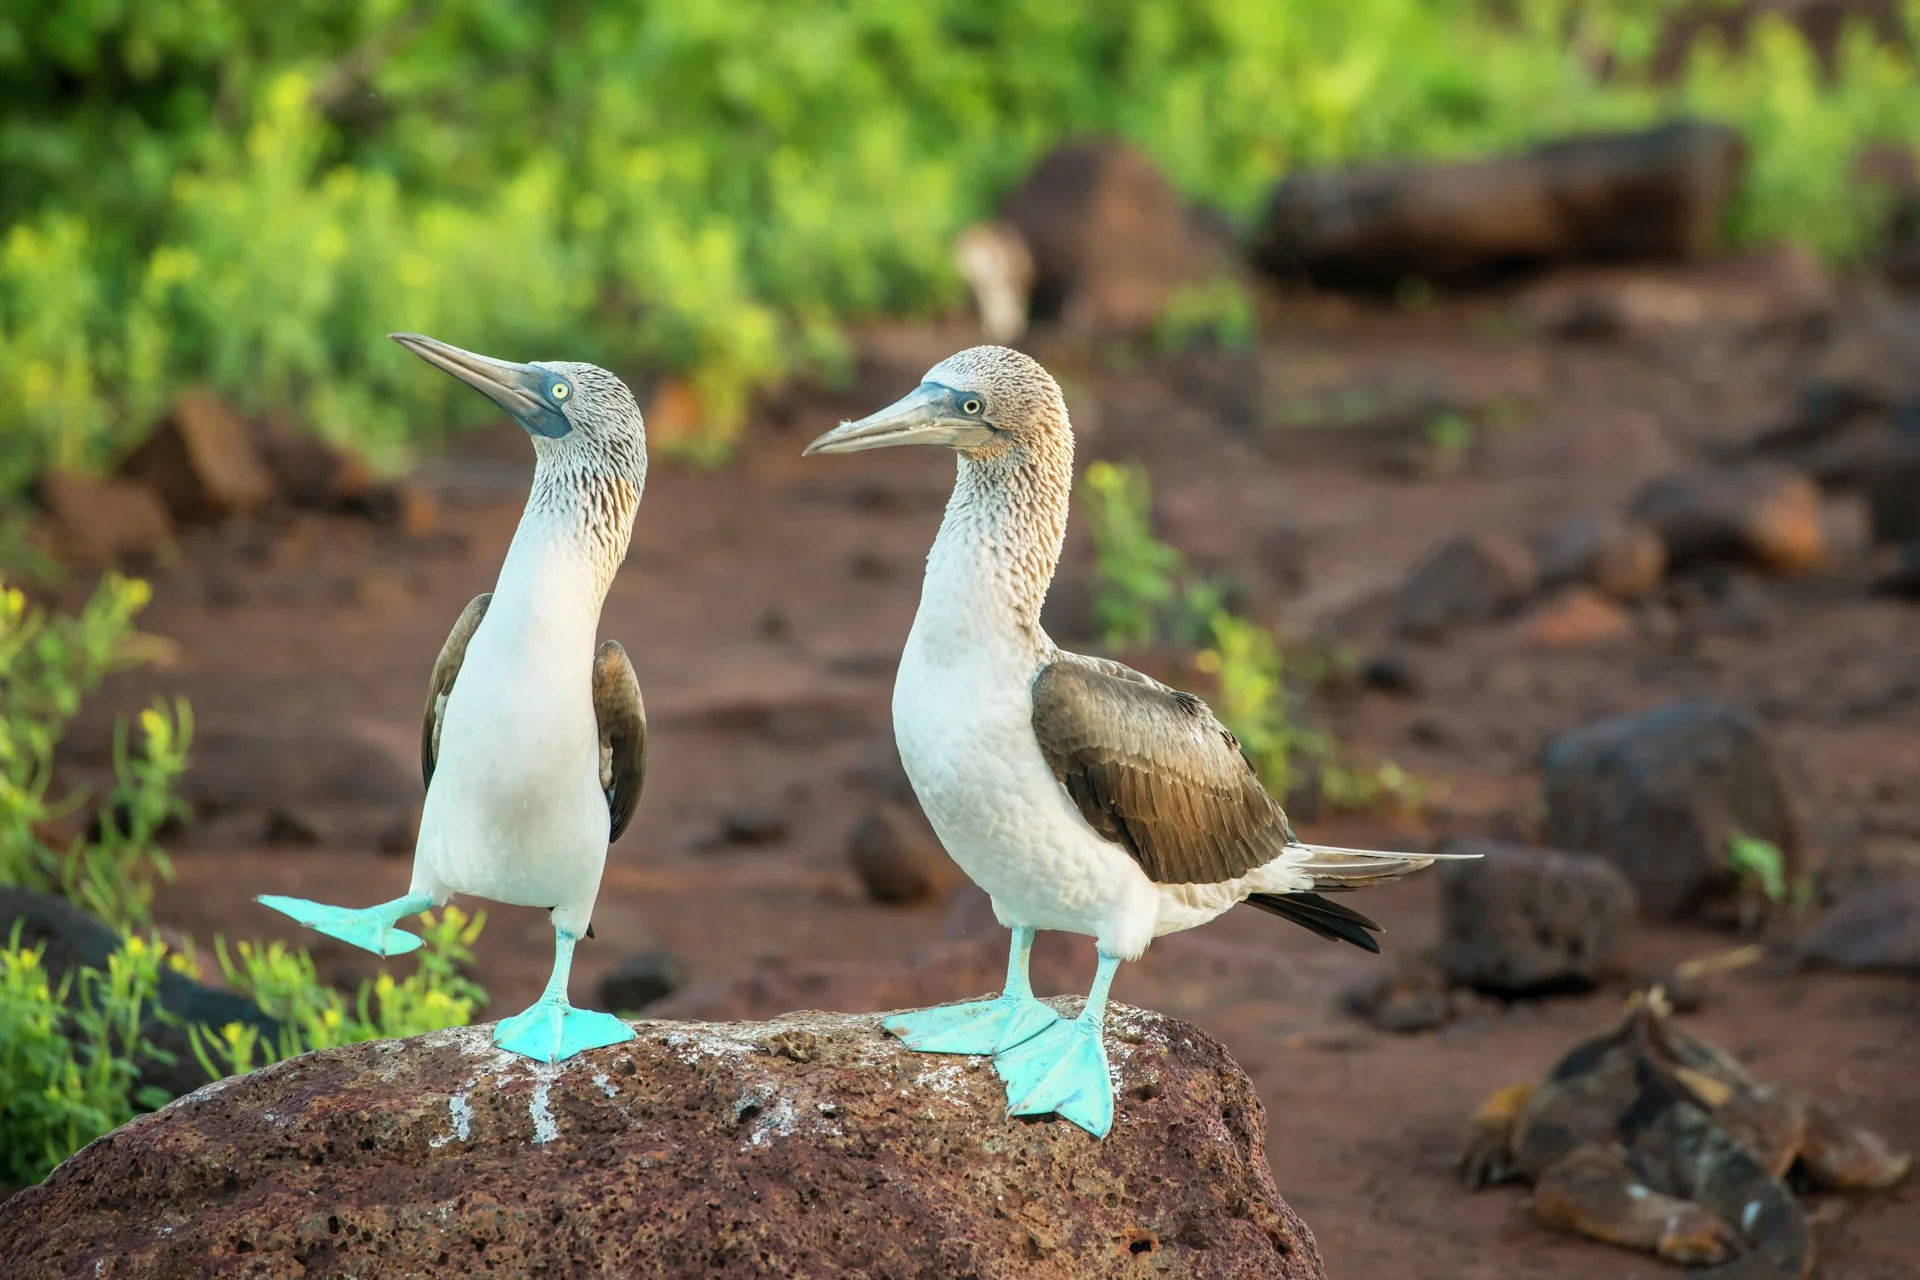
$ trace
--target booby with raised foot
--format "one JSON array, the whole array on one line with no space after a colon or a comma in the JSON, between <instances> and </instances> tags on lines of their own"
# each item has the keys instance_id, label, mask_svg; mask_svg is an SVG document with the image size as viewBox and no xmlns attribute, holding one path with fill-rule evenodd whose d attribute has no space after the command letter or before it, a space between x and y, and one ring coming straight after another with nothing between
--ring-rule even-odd
<instances>
[{"instance_id":1,"label":"booby with raised foot","mask_svg":"<svg viewBox=\"0 0 1920 1280\"><path fill-rule=\"evenodd\" d=\"M573 362L507 363L416 334L398 333L392 340L490 397L531 435L537 457L531 493L493 591L476 597L461 613L432 668L422 729L421 764L427 787L409 892L393 901L356 910L274 895L259 901L320 932L387 957L419 948L421 938L395 927L400 920L465 894L504 903L547 908L557 936L551 981L535 1005L497 1025L492 1038L501 1047L547 1063L634 1038L632 1028L611 1014L573 1008L566 993L575 943L588 936L608 847L628 829L641 792L646 762L646 721L634 669L619 642L595 643L604 599L628 546L647 470L643 417L628 386L604 368Z\"/></svg>"},{"instance_id":2,"label":"booby with raised foot","mask_svg":"<svg viewBox=\"0 0 1920 1280\"><path fill-rule=\"evenodd\" d=\"M1115 1110L1103 1035L1108 990L1120 962L1137 959L1155 937L1201 925L1243 901L1335 939L1377 952L1374 921L1319 894L1383 883L1431 864L1432 856L1323 847L1300 842L1229 732L1202 701L1113 661L1063 651L1042 631L1040 611L1060 556L1073 480L1073 436L1062 392L1038 361L1005 347L983 346L956 353L930 370L918 388L889 408L826 432L806 447L809 455L919 444L957 451L957 481L927 561L922 597L899 667L892 703L901 761L932 826L957 864L991 896L996 918L1013 932L1007 982L999 998L895 1015L885 1026L918 1052L992 1055L1013 1115L1057 1114L1099 1137L1109 1132ZM1068 1021L1034 998L1027 967L1035 932L1046 928L1092 936L1099 965L1081 1014Z\"/></svg>"}]
</instances>

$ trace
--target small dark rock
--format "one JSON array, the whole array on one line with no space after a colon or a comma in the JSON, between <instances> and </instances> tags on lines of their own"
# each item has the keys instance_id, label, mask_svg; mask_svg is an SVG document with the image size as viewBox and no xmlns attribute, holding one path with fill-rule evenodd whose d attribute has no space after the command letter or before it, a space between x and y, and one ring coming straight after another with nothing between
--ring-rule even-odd
<instances>
[{"instance_id":1,"label":"small dark rock","mask_svg":"<svg viewBox=\"0 0 1920 1280\"><path fill-rule=\"evenodd\" d=\"M1444 973L1432 948L1423 948L1411 952L1397 953L1388 960L1385 970L1363 980L1343 993L1342 1002L1347 1012L1363 1018L1382 1030L1404 1035L1438 1028L1451 1020L1456 1009L1448 991Z\"/></svg>"},{"instance_id":2,"label":"small dark rock","mask_svg":"<svg viewBox=\"0 0 1920 1280\"><path fill-rule=\"evenodd\" d=\"M1535 549L1542 585L1548 588L1576 584L1592 585L1616 598L1626 600L1640 597L1657 587L1665 570L1666 550L1657 533L1645 525L1610 511L1591 511L1568 518L1537 541Z\"/></svg>"},{"instance_id":3,"label":"small dark rock","mask_svg":"<svg viewBox=\"0 0 1920 1280\"><path fill-rule=\"evenodd\" d=\"M1850 894L1825 913L1799 946L1800 959L1810 967L1857 971L1894 972L1920 976L1920 876L1910 876L1901 880L1869 887Z\"/></svg>"},{"instance_id":4,"label":"small dark rock","mask_svg":"<svg viewBox=\"0 0 1920 1280\"><path fill-rule=\"evenodd\" d=\"M1442 923L1441 962L1450 983L1511 997L1564 989L1589 989L1621 968L1635 907L1633 888L1619 868L1600 856L1520 847L1483 840L1449 841L1445 852L1482 854L1478 860L1445 862L1440 867Z\"/></svg>"},{"instance_id":5,"label":"small dark rock","mask_svg":"<svg viewBox=\"0 0 1920 1280\"><path fill-rule=\"evenodd\" d=\"M321 843L330 833L330 825L318 815L304 809L293 806L279 806L270 811L263 832L263 840L271 846L308 847Z\"/></svg>"},{"instance_id":6,"label":"small dark rock","mask_svg":"<svg viewBox=\"0 0 1920 1280\"><path fill-rule=\"evenodd\" d=\"M850 843L851 862L870 898L879 903L902 904L917 902L931 896L952 879L951 864L941 846L921 818L898 805L886 803L868 812L856 825Z\"/></svg>"},{"instance_id":7,"label":"small dark rock","mask_svg":"<svg viewBox=\"0 0 1920 1280\"><path fill-rule=\"evenodd\" d=\"M151 484L174 518L182 524L216 522L230 515L256 511L274 497L274 478L264 465L243 422L225 402L207 390L199 389L185 393L136 451L122 465L121 474Z\"/></svg>"},{"instance_id":8,"label":"small dark rock","mask_svg":"<svg viewBox=\"0 0 1920 1280\"><path fill-rule=\"evenodd\" d=\"M784 839L789 831L789 820L787 814L771 806L746 804L731 807L723 814L721 831L722 839L729 844L753 845L774 843Z\"/></svg>"},{"instance_id":9,"label":"small dark rock","mask_svg":"<svg viewBox=\"0 0 1920 1280\"><path fill-rule=\"evenodd\" d=\"M1878 543L1908 543L1920 540L1920 437L1903 441L1898 451L1882 461L1867 485L1872 536Z\"/></svg>"},{"instance_id":10,"label":"small dark rock","mask_svg":"<svg viewBox=\"0 0 1920 1280\"><path fill-rule=\"evenodd\" d=\"M655 948L627 957L601 980L598 990L599 1003L602 1008L622 1013L637 1012L679 990L687 983L686 967L680 959L664 949Z\"/></svg>"},{"instance_id":11,"label":"small dark rock","mask_svg":"<svg viewBox=\"0 0 1920 1280\"><path fill-rule=\"evenodd\" d=\"M1778 573L1801 573L1820 565L1826 559L1825 530L1819 488L1805 475L1777 464L1756 463L1737 468L1684 472L1661 477L1644 485L1628 504L1630 513L1655 531L1665 545L1670 561L1677 566L1704 560L1746 560Z\"/></svg>"},{"instance_id":12,"label":"small dark rock","mask_svg":"<svg viewBox=\"0 0 1920 1280\"><path fill-rule=\"evenodd\" d=\"M758 623L758 629L761 635L769 639L777 640L786 638L790 632L790 623L785 611L776 606L770 606L762 615Z\"/></svg>"},{"instance_id":13,"label":"small dark rock","mask_svg":"<svg viewBox=\"0 0 1920 1280\"><path fill-rule=\"evenodd\" d=\"M1552 741L1545 752L1543 839L1553 847L1601 854L1617 864L1633 885L1644 914L1666 920L1692 915L1734 885L1727 859L1728 840L1736 833L1772 842L1781 850L1789 879L1799 871L1799 845L1786 794L1769 746L1758 726L1744 714L1712 702L1681 702L1604 720Z\"/></svg>"},{"instance_id":14,"label":"small dark rock","mask_svg":"<svg viewBox=\"0 0 1920 1280\"><path fill-rule=\"evenodd\" d=\"M158 1088L172 1099L208 1084L208 1078L193 1051L188 1026L220 1027L235 1023L255 1028L266 1042L276 1042L282 1025L246 997L203 985L185 974L162 965L157 996L158 1004L179 1021L151 1018L142 1023L142 1035L172 1061L143 1055L140 1059L138 1085ZM53 984L84 967L105 973L111 955L122 947L122 939L104 923L58 896L15 888L0 888L0 939L9 938L16 923L20 929L20 946L28 950L45 944L42 962ZM69 998L78 999L77 976Z\"/></svg>"},{"instance_id":15,"label":"small dark rock","mask_svg":"<svg viewBox=\"0 0 1920 1280\"><path fill-rule=\"evenodd\" d=\"M319 511L337 511L365 498L378 486L373 471L357 457L337 448L282 419L270 417L257 424L254 442L260 459L272 477L281 497L292 506Z\"/></svg>"},{"instance_id":16,"label":"small dark rock","mask_svg":"<svg viewBox=\"0 0 1920 1280\"><path fill-rule=\"evenodd\" d=\"M1362 685L1369 690L1409 697L1418 697L1424 689L1424 682L1419 666L1409 654L1397 651L1387 651L1370 656L1362 663L1359 674Z\"/></svg>"},{"instance_id":17,"label":"small dark rock","mask_svg":"<svg viewBox=\"0 0 1920 1280\"><path fill-rule=\"evenodd\" d=\"M1503 534L1481 533L1448 540L1415 567L1400 588L1396 600L1398 627L1407 635L1435 639L1452 627L1490 622L1511 613L1533 593L1539 579L1532 554L1525 545Z\"/></svg>"},{"instance_id":18,"label":"small dark rock","mask_svg":"<svg viewBox=\"0 0 1920 1280\"><path fill-rule=\"evenodd\" d=\"M392 856L408 855L414 852L418 840L421 818L421 806L409 805L396 810L380 831L376 845L378 852Z\"/></svg>"},{"instance_id":19,"label":"small dark rock","mask_svg":"<svg viewBox=\"0 0 1920 1280\"><path fill-rule=\"evenodd\" d=\"M1920 600L1920 537L1904 545L1896 554L1887 569L1875 579L1874 589L1881 594Z\"/></svg>"},{"instance_id":20,"label":"small dark rock","mask_svg":"<svg viewBox=\"0 0 1920 1280\"><path fill-rule=\"evenodd\" d=\"M347 511L361 515L377 526L395 531L408 538L421 538L431 534L440 526L441 510L437 496L415 481L404 478L374 486L361 495L343 504Z\"/></svg>"}]
</instances>

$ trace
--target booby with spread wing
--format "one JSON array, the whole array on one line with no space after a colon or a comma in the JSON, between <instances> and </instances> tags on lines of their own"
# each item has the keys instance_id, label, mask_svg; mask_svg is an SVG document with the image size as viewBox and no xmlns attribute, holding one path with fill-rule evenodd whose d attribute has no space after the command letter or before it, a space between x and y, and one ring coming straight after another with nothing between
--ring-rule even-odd
<instances>
[{"instance_id":1,"label":"booby with spread wing","mask_svg":"<svg viewBox=\"0 0 1920 1280\"><path fill-rule=\"evenodd\" d=\"M643 418L628 386L604 368L573 362L506 363L403 332L393 340L493 399L531 434L537 456L532 490L493 592L476 597L461 614L432 669L422 731L422 766L427 788L409 892L395 901L355 910L273 895L259 900L315 930L382 955L404 955L422 944L395 924L461 893L505 903L548 908L557 936L551 981L536 1004L495 1028L496 1045L548 1063L635 1036L629 1025L610 1014L572 1008L566 991L575 943L590 930L608 846L622 835L634 815L645 773L646 723L634 667L617 641L595 644L604 597L627 550L647 468Z\"/></svg>"},{"instance_id":2,"label":"booby with spread wing","mask_svg":"<svg viewBox=\"0 0 1920 1280\"><path fill-rule=\"evenodd\" d=\"M1036 360L1007 348L982 345L938 363L914 392L875 415L838 426L807 445L806 454L844 453L909 444L943 445L959 453L956 484L928 559L921 602L901 659L893 699L894 728L903 765L926 814L953 859L992 897L996 917L1013 932L1007 982L999 998L912 1012L888 1019L887 1028L919 1052L991 1055L1006 1084L1010 1115L1057 1114L1101 1137L1113 1123L1113 1098L1103 1040L1107 992L1120 962L1139 958L1154 937L1203 924L1244 901L1330 937L1377 952L1372 920L1317 893L1383 883L1430 864L1429 856L1330 848L1301 843L1228 731L1202 701L1112 661L1061 651L1042 630L1039 615L1062 549L1072 482L1073 437L1061 389ZM1098 971L1080 1016L1067 1021L1034 998L1028 975L1029 950L1038 929L1073 931L1096 939Z\"/></svg>"}]
</instances>

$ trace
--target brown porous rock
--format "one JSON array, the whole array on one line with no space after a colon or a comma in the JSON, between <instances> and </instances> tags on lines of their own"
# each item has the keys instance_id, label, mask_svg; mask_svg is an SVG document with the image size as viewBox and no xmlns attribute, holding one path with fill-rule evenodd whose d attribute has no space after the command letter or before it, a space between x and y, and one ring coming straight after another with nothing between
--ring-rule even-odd
<instances>
[{"instance_id":1,"label":"brown porous rock","mask_svg":"<svg viewBox=\"0 0 1920 1280\"><path fill-rule=\"evenodd\" d=\"M0 1208L0 1277L573 1274L680 1276L1060 1277L1162 1275L1318 1280L1325 1274L1312 1234L1277 1194L1264 1153L1266 1118L1249 1080L1219 1044L1190 1025L1115 1005L1107 1040L1118 1084L1116 1126L1102 1141L1058 1119L1007 1120L1003 1086L983 1059L912 1054L882 1031L879 1016L797 1013L763 1024L636 1022L637 1039L548 1066L494 1050L485 1026L312 1053L201 1090L98 1141Z\"/></svg>"}]
</instances>

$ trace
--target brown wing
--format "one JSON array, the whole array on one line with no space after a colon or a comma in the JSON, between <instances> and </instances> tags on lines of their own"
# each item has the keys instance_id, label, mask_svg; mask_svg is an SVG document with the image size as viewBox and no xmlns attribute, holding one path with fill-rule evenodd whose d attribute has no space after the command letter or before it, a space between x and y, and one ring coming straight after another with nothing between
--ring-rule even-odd
<instances>
[{"instance_id":1,"label":"brown wing","mask_svg":"<svg viewBox=\"0 0 1920 1280\"><path fill-rule=\"evenodd\" d=\"M1118 663L1065 653L1040 671L1033 686L1033 726L1045 759L1090 825L1108 839L1125 847L1155 883L1218 883L1236 879L1278 856L1294 840L1284 812L1263 789L1236 741L1199 698L1170 689Z\"/></svg>"},{"instance_id":2,"label":"brown wing","mask_svg":"<svg viewBox=\"0 0 1920 1280\"><path fill-rule=\"evenodd\" d=\"M644 709L637 679L627 654L617 641L607 640L597 650L593 674L593 695L600 742L600 781L608 801L611 820L609 841L617 841L627 828L636 809L644 781L647 732Z\"/></svg>"},{"instance_id":3,"label":"brown wing","mask_svg":"<svg viewBox=\"0 0 1920 1280\"><path fill-rule=\"evenodd\" d=\"M491 592L474 598L459 616L432 669L424 716L421 746L421 759L424 781L429 787L435 769L446 700L452 689L463 663L466 650L486 613L491 601Z\"/></svg>"}]
</instances>

